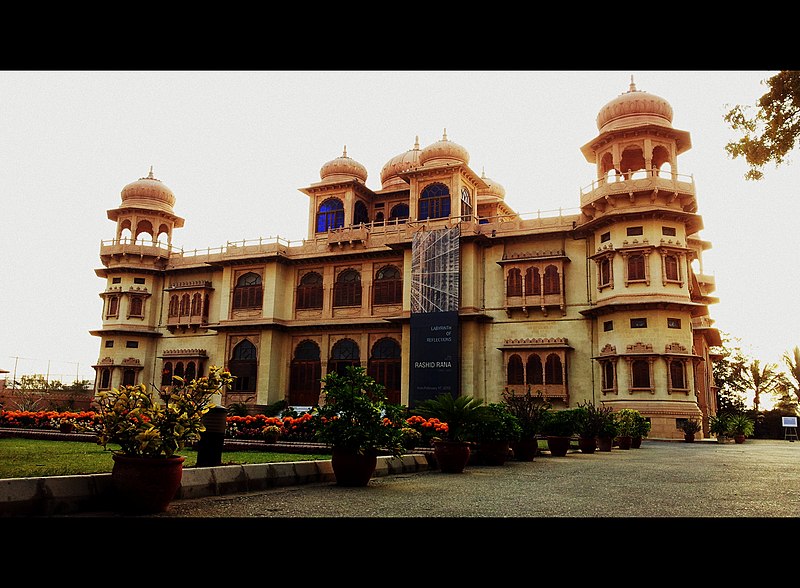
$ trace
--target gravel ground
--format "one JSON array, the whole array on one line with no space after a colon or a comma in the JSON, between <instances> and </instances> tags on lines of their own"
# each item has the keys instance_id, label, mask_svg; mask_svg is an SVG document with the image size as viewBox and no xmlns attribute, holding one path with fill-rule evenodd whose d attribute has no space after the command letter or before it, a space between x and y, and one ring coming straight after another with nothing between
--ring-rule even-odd
<instances>
[{"instance_id":1,"label":"gravel ground","mask_svg":"<svg viewBox=\"0 0 800 588\"><path fill-rule=\"evenodd\" d=\"M391 518L494 519L635 518L794 518L800 516L800 443L768 440L748 440L745 444L645 440L641 448L590 454L571 452L566 457L537 456L533 462L507 462L503 467L470 466L461 474L444 474L437 470L373 478L366 488L343 488L330 483L295 486L248 493L174 501L167 512L140 518L191 518L232 519L274 518L309 519L338 518L358 519ZM70 517L121 516L102 513L70 515Z\"/></svg>"}]
</instances>

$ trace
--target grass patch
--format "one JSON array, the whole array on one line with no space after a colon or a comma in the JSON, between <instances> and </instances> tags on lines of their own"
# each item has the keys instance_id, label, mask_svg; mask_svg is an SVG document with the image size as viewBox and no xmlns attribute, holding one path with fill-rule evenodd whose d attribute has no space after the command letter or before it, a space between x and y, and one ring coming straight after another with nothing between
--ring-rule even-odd
<instances>
[{"instance_id":1,"label":"grass patch","mask_svg":"<svg viewBox=\"0 0 800 588\"><path fill-rule=\"evenodd\" d=\"M0 442L0 479L90 474L97 473L110 473L113 467L111 452L93 442L42 440L19 438L2 438ZM222 452L221 465L232 465L321 460L330 460L330 454L303 454L250 450ZM197 451L187 448L179 454L185 457L184 467L192 467L196 465Z\"/></svg>"}]
</instances>

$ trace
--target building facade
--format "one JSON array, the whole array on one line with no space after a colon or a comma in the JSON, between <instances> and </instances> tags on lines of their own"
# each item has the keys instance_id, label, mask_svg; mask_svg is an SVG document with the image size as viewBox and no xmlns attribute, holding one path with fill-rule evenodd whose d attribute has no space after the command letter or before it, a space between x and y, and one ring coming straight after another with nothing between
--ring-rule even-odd
<instances>
[{"instance_id":1,"label":"building facade","mask_svg":"<svg viewBox=\"0 0 800 588\"><path fill-rule=\"evenodd\" d=\"M390 401L410 405L441 390L499 402L504 391L540 393L559 409L585 402L638 410L650 419L653 437L681 438L680 420L716 413L712 347L722 344L709 312L715 280L702 271L702 254L711 244L702 239L693 177L678 172L678 157L692 146L688 132L672 128L672 108L665 99L636 89L632 81L629 90L608 102L597 115L598 135L580 148L588 163L595 165L595 179L582 191L575 213L527 218L508 207L503 186L470 168L468 151L446 137L421 149L420 144L390 159L380 171L381 190L366 187L367 170L345 152L320 168L320 180L300 190L308 199L308 238L296 243L275 239L242 242L214 250L187 253L173 246L173 233L185 223L174 211L175 195L152 173L122 188L120 206L107 214L117 225L114 239L101 242L98 276L105 279L102 328L91 332L101 339L95 391L138 382L169 386L173 374L189 378L206 374L210 365L226 365L237 378L222 403L245 402L254 409L283 400L298 408L319 404L322 376L350 365L362 366L385 387Z\"/></svg>"}]
</instances>

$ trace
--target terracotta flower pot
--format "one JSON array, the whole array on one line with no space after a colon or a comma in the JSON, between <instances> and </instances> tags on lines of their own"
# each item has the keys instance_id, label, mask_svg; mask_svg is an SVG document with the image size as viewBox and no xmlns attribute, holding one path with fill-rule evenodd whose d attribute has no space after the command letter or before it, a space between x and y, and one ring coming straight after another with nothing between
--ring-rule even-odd
<instances>
[{"instance_id":1,"label":"terracotta flower pot","mask_svg":"<svg viewBox=\"0 0 800 588\"><path fill-rule=\"evenodd\" d=\"M595 453L597 446L597 437L579 437L578 442L579 449L582 453L591 454Z\"/></svg>"},{"instance_id":2,"label":"terracotta flower pot","mask_svg":"<svg viewBox=\"0 0 800 588\"><path fill-rule=\"evenodd\" d=\"M598 437L598 450L601 452L609 452L612 450L614 438L612 437Z\"/></svg>"},{"instance_id":3,"label":"terracotta flower pot","mask_svg":"<svg viewBox=\"0 0 800 588\"><path fill-rule=\"evenodd\" d=\"M149 514L167 511L170 503L175 497L181 485L183 463L186 459L180 455L166 458L134 457L114 454L112 458L114 462L111 477L116 509L133 514Z\"/></svg>"},{"instance_id":4,"label":"terracotta flower pot","mask_svg":"<svg viewBox=\"0 0 800 588\"><path fill-rule=\"evenodd\" d=\"M363 453L359 453L351 450L334 447L332 451L332 467L336 480L336 484L340 486L354 487L359 486L367 486L374 473L377 465L377 452L373 450L368 450Z\"/></svg>"},{"instance_id":5,"label":"terracotta flower pot","mask_svg":"<svg viewBox=\"0 0 800 588\"><path fill-rule=\"evenodd\" d=\"M538 451L538 441L535 437L530 439L521 439L512 443L513 456L516 461L533 461Z\"/></svg>"},{"instance_id":6,"label":"terracotta flower pot","mask_svg":"<svg viewBox=\"0 0 800 588\"><path fill-rule=\"evenodd\" d=\"M744 443L746 439L746 435L734 435L734 440L736 444L740 444Z\"/></svg>"},{"instance_id":7,"label":"terracotta flower pot","mask_svg":"<svg viewBox=\"0 0 800 588\"><path fill-rule=\"evenodd\" d=\"M462 473L464 470L470 458L471 452L470 444L466 442L448 441L438 441L434 443L434 454L439 470L444 473Z\"/></svg>"},{"instance_id":8,"label":"terracotta flower pot","mask_svg":"<svg viewBox=\"0 0 800 588\"><path fill-rule=\"evenodd\" d=\"M632 443L632 436L621 436L617 437L618 447L623 450L627 450L631 449Z\"/></svg>"},{"instance_id":9,"label":"terracotta flower pot","mask_svg":"<svg viewBox=\"0 0 800 588\"><path fill-rule=\"evenodd\" d=\"M571 438L562 436L548 436L547 439L548 448L550 452L551 456L561 457L566 456L570 447Z\"/></svg>"}]
</instances>

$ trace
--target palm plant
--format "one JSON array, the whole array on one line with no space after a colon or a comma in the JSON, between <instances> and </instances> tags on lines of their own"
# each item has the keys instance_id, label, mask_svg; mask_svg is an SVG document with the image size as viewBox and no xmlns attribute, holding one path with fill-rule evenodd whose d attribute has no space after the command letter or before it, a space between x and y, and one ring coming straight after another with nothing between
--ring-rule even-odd
<instances>
[{"instance_id":1,"label":"palm plant","mask_svg":"<svg viewBox=\"0 0 800 588\"><path fill-rule=\"evenodd\" d=\"M469 440L476 421L484 414L478 410L483 404L483 400L468 395L455 397L448 393L444 393L435 398L422 401L410 412L428 418L436 418L448 425L447 440L463 442Z\"/></svg>"},{"instance_id":2,"label":"palm plant","mask_svg":"<svg viewBox=\"0 0 800 588\"><path fill-rule=\"evenodd\" d=\"M787 351L783 356L783 360L788 370L787 386L790 388L799 401L800 399L800 347L795 346L791 354Z\"/></svg>"},{"instance_id":3,"label":"palm plant","mask_svg":"<svg viewBox=\"0 0 800 588\"><path fill-rule=\"evenodd\" d=\"M752 392L754 396L753 402L755 411L759 412L760 400L761 394L765 393L769 394L777 391L778 388L782 381L782 375L778 370L777 364L771 363L761 364L760 360L754 359L753 361L742 366L738 385L742 392Z\"/></svg>"}]
</instances>

